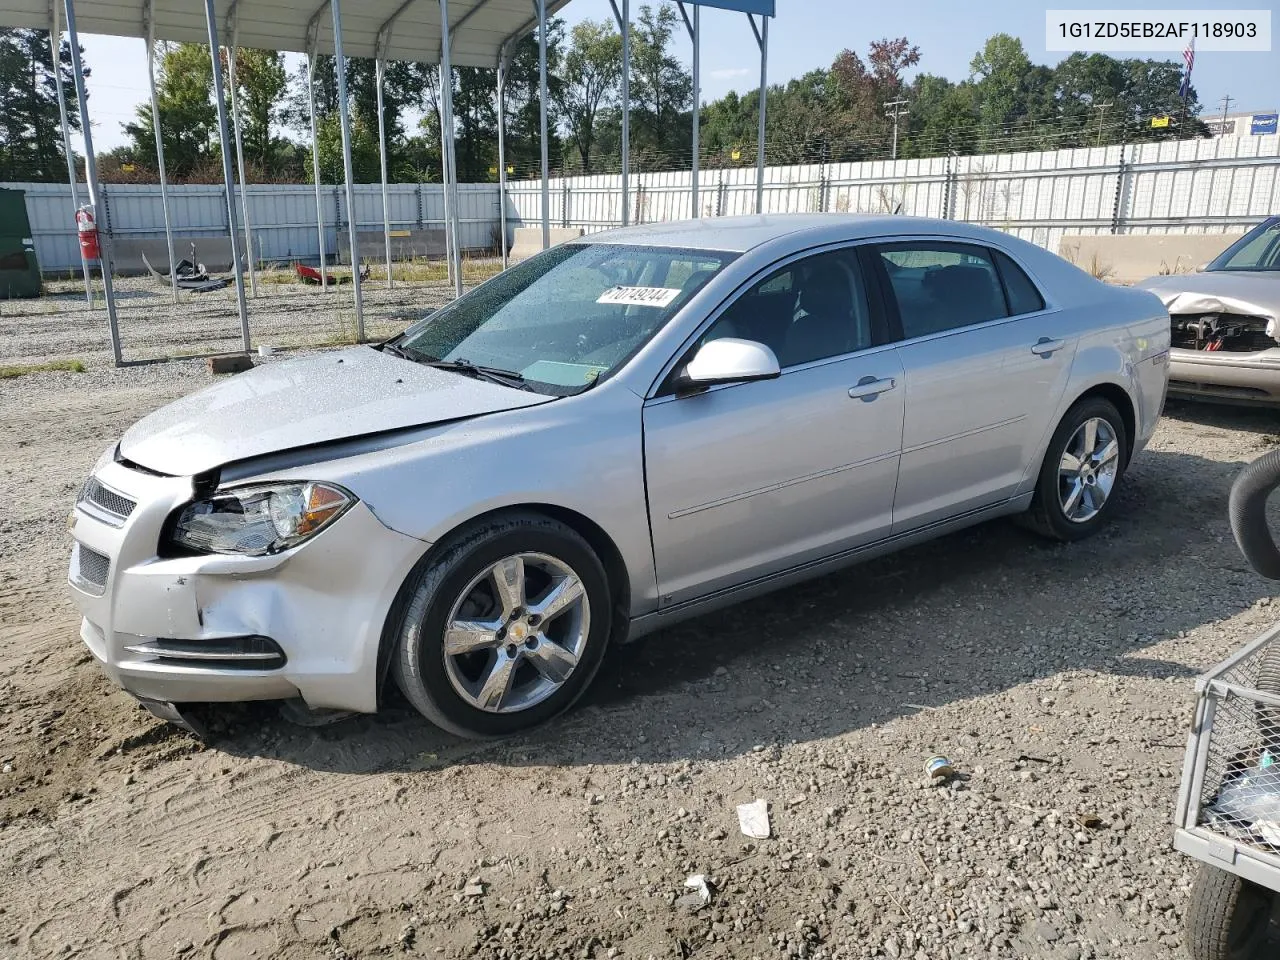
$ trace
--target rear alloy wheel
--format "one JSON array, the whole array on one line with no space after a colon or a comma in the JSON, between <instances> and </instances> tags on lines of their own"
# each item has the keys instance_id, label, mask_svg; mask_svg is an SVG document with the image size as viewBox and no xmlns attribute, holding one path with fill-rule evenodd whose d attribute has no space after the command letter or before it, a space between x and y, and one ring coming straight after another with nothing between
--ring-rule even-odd
<instances>
[{"instance_id":1,"label":"rear alloy wheel","mask_svg":"<svg viewBox=\"0 0 1280 960\"><path fill-rule=\"evenodd\" d=\"M1078 540L1097 532L1114 507L1114 494L1126 468L1127 438L1124 421L1112 403L1099 397L1091 397L1080 401L1067 412L1051 439L1038 479L1031 507L1026 519L1029 526L1044 536L1063 541Z\"/></svg>"},{"instance_id":2,"label":"rear alloy wheel","mask_svg":"<svg viewBox=\"0 0 1280 960\"><path fill-rule=\"evenodd\" d=\"M567 709L587 687L599 664L608 640L612 612L606 574L590 546L573 530L544 516L522 515L495 520L471 532L416 574L401 622L399 651L393 662L397 682L409 700L432 722L460 736L497 737L532 727Z\"/></svg>"}]
</instances>

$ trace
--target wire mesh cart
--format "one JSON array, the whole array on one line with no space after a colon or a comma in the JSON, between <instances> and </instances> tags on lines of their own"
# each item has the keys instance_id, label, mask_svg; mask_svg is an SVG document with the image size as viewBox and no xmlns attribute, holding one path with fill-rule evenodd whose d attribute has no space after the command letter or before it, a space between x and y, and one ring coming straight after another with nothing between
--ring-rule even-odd
<instances>
[{"instance_id":1,"label":"wire mesh cart","mask_svg":"<svg viewBox=\"0 0 1280 960\"><path fill-rule=\"evenodd\" d=\"M1278 624L1196 680L1197 700L1187 747L1175 817L1174 848L1202 862L1185 920L1187 948L1192 960L1275 960L1280 957L1280 628ZM1280 554L1266 525L1266 500L1280 483L1280 455L1277 451L1247 466L1231 489L1231 523L1239 547L1260 575L1280 580Z\"/></svg>"}]
</instances>

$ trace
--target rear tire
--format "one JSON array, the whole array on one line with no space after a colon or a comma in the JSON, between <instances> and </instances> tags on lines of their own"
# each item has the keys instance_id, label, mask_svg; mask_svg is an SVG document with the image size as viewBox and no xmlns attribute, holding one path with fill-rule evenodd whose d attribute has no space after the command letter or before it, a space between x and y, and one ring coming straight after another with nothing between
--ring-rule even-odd
<instances>
[{"instance_id":1,"label":"rear tire","mask_svg":"<svg viewBox=\"0 0 1280 960\"><path fill-rule=\"evenodd\" d=\"M1274 896L1270 891L1230 873L1202 863L1193 886L1185 921L1187 951L1192 960L1264 960L1264 952L1268 950L1269 928Z\"/></svg>"},{"instance_id":2,"label":"rear tire","mask_svg":"<svg viewBox=\"0 0 1280 960\"><path fill-rule=\"evenodd\" d=\"M1080 540L1092 535L1104 525L1114 510L1119 486L1127 466L1128 438L1124 420L1111 402L1100 397L1085 397L1067 411L1051 438L1038 477L1031 505L1022 522L1033 531L1047 538L1066 542Z\"/></svg>"},{"instance_id":3,"label":"rear tire","mask_svg":"<svg viewBox=\"0 0 1280 960\"><path fill-rule=\"evenodd\" d=\"M404 594L408 598L395 631L399 641L391 663L396 681L408 700L431 722L458 736L480 739L513 735L545 722L568 709L587 688L602 660L611 632L613 613L607 574L589 544L570 527L539 514L521 513L495 518L469 531L412 574Z\"/></svg>"}]
</instances>

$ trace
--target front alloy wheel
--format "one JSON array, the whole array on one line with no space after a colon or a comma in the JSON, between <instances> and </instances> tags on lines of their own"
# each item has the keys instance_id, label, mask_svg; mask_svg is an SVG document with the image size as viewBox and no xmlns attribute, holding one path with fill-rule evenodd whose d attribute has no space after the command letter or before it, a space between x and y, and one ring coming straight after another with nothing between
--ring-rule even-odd
<instances>
[{"instance_id":1,"label":"front alloy wheel","mask_svg":"<svg viewBox=\"0 0 1280 960\"><path fill-rule=\"evenodd\" d=\"M566 563L545 554L522 553L504 558L486 568L466 585L450 612L444 635L444 667L455 692L467 703L480 710L496 713L518 712L540 704L562 687L578 666L591 627L590 604L579 576Z\"/></svg>"},{"instance_id":2,"label":"front alloy wheel","mask_svg":"<svg viewBox=\"0 0 1280 960\"><path fill-rule=\"evenodd\" d=\"M463 533L421 563L402 590L395 629L398 646L391 664L399 687L423 715L446 730L467 737L494 737L515 733L543 722L567 709L586 688L601 662L612 625L611 591L602 563L587 542L570 527L539 514L514 513L487 520Z\"/></svg>"}]
</instances>

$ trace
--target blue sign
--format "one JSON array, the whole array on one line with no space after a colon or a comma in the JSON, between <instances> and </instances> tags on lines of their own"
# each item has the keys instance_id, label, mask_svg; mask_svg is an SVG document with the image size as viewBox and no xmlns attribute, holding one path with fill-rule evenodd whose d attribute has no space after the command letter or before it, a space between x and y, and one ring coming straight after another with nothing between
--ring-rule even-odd
<instances>
[{"instance_id":1,"label":"blue sign","mask_svg":"<svg viewBox=\"0 0 1280 960\"><path fill-rule=\"evenodd\" d=\"M1253 114L1250 131L1251 135L1269 135L1277 133L1277 127L1278 113L1272 113L1268 114Z\"/></svg>"},{"instance_id":2,"label":"blue sign","mask_svg":"<svg viewBox=\"0 0 1280 960\"><path fill-rule=\"evenodd\" d=\"M775 17L775 0L691 0L694 4L771 17Z\"/></svg>"}]
</instances>

